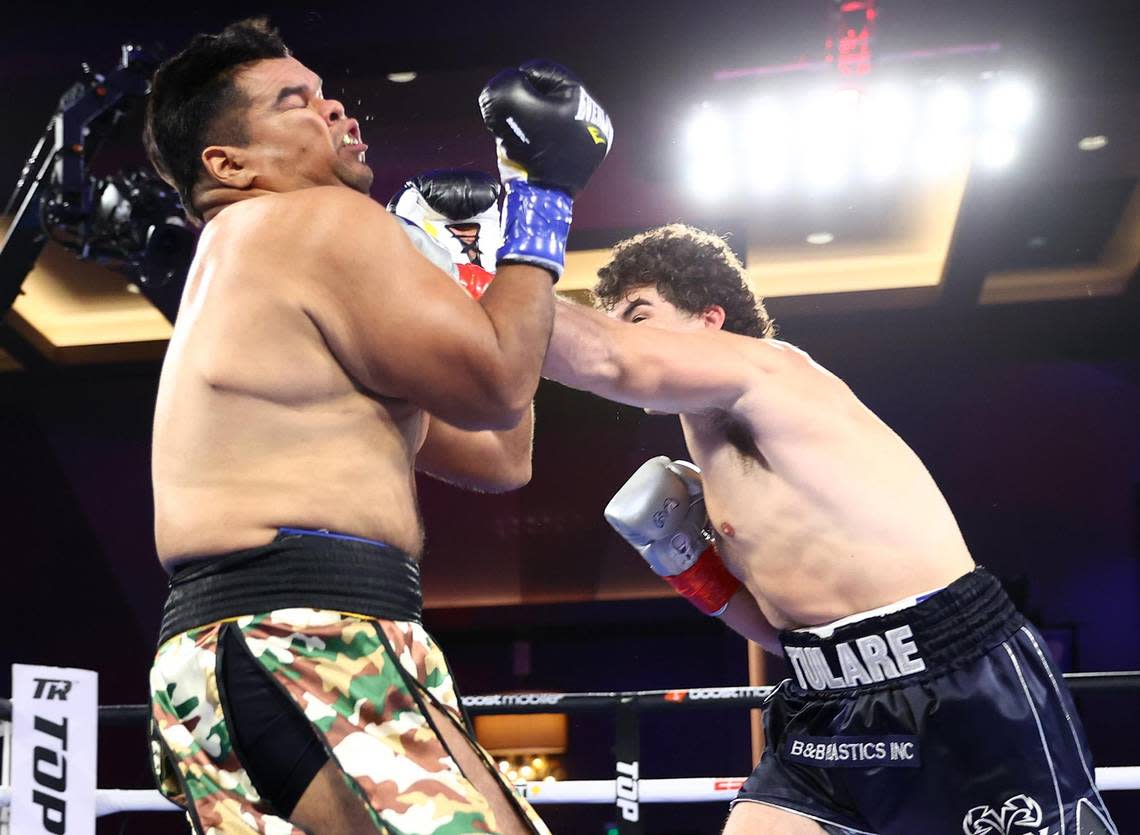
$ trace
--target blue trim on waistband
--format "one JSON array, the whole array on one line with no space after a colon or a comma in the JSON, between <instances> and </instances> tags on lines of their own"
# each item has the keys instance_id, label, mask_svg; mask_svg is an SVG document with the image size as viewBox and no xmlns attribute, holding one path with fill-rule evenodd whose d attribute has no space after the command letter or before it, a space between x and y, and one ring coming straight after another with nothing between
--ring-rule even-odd
<instances>
[{"instance_id":1,"label":"blue trim on waistband","mask_svg":"<svg viewBox=\"0 0 1140 835\"><path fill-rule=\"evenodd\" d=\"M385 548L393 547L386 543L381 541L350 535L331 532L326 529L309 529L286 527L282 527L278 529L280 534L289 535L302 535L358 542Z\"/></svg>"}]
</instances>

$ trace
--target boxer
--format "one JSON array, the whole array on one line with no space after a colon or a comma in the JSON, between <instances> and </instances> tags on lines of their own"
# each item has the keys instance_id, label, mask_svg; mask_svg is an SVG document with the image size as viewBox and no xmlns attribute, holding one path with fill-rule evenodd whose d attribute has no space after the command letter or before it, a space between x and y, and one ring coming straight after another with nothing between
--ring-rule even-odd
<instances>
[{"instance_id":1,"label":"boxer","mask_svg":"<svg viewBox=\"0 0 1140 835\"><path fill-rule=\"evenodd\" d=\"M618 244L594 288L604 312L560 302L543 373L552 379L627 404L678 415L693 464L660 456L646 462L616 494L604 515L662 577L703 611L789 661L793 676L776 688L765 708L766 751L732 806L724 834L807 835L821 832L944 835L1116 833L1096 788L1089 751L1070 697L1039 633L1015 610L996 578L975 564L946 501L919 458L838 379L793 345L775 339L773 323L747 284L741 263L720 238L687 226L671 224Z\"/></svg>"},{"instance_id":2,"label":"boxer","mask_svg":"<svg viewBox=\"0 0 1140 835\"><path fill-rule=\"evenodd\" d=\"M613 137L608 117L570 72L553 64L533 63L495 75L479 97L484 122L496 138L504 191L504 221L495 282L476 302L414 246L399 220L367 196L372 179L358 122L322 93L320 77L294 58L267 23L253 19L201 36L157 70L148 106L145 142L157 171L178 190L187 212L204 226L163 368L157 397L152 460L157 552L172 579L151 678L154 763L163 792L183 805L198 833L546 833L540 818L515 794L467 731L446 659L421 622L419 563L423 535L415 495L414 468L482 489L508 489L529 478L529 426L517 430L530 408L553 318L552 283L561 273L574 196L605 157Z\"/></svg>"}]
</instances>

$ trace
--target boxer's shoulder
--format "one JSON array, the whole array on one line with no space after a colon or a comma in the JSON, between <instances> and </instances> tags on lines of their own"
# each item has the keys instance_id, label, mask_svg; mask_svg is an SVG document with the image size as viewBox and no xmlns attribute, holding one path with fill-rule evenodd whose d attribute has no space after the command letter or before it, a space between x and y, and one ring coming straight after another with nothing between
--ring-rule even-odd
<instances>
[{"instance_id":1,"label":"boxer's shoulder","mask_svg":"<svg viewBox=\"0 0 1140 835\"><path fill-rule=\"evenodd\" d=\"M362 223L374 228L378 225L398 230L399 226L384 208L369 196L346 187L334 186L318 186L286 192L268 194L236 203L223 211L209 225L248 236L283 238L304 246L318 245L324 238L313 236L313 232L322 232L337 237Z\"/></svg>"}]
</instances>

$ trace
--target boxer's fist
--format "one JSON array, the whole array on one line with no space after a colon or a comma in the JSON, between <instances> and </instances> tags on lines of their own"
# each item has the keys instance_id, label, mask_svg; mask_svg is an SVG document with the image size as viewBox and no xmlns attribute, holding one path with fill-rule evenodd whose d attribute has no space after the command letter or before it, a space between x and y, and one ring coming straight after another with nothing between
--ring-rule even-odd
<instances>
[{"instance_id":1,"label":"boxer's fist","mask_svg":"<svg viewBox=\"0 0 1140 835\"><path fill-rule=\"evenodd\" d=\"M679 470L684 472L666 456L658 456L644 463L613 497L604 512L605 518L615 530L641 553L655 573L662 576L676 575L688 568L712 541L705 533L706 519L699 484L695 495Z\"/></svg>"},{"instance_id":2,"label":"boxer's fist","mask_svg":"<svg viewBox=\"0 0 1140 835\"><path fill-rule=\"evenodd\" d=\"M704 502L699 469L685 461L671 461L667 456L659 456L644 463L610 501L604 512L606 520L637 550L656 573L706 614L721 614L740 583L727 572L715 549Z\"/></svg>"},{"instance_id":3,"label":"boxer's fist","mask_svg":"<svg viewBox=\"0 0 1140 835\"><path fill-rule=\"evenodd\" d=\"M411 178L389 201L388 208L419 231L420 235L409 233L420 250L462 285L477 300L493 280L496 253L500 243L498 201L500 189L497 179L485 173L460 170L432 170ZM417 238L425 238L436 245L431 252ZM446 257L444 264L439 259L440 249Z\"/></svg>"},{"instance_id":4,"label":"boxer's fist","mask_svg":"<svg viewBox=\"0 0 1140 835\"><path fill-rule=\"evenodd\" d=\"M389 203L389 209L401 214L399 206L411 190L423 200L425 205L441 217L455 222L483 215L496 206L500 193L500 185L493 175L482 172L459 169L437 169L424 172L409 179Z\"/></svg>"},{"instance_id":5,"label":"boxer's fist","mask_svg":"<svg viewBox=\"0 0 1140 835\"><path fill-rule=\"evenodd\" d=\"M566 241L572 217L572 198L606 156L612 143L613 130L608 116L567 69L549 62L530 62L519 68L503 71L490 80L478 99L485 124L496 137L500 171L505 193L502 216L503 243L497 254L497 262L532 264L544 268L557 280L564 269Z\"/></svg>"},{"instance_id":6,"label":"boxer's fist","mask_svg":"<svg viewBox=\"0 0 1140 835\"><path fill-rule=\"evenodd\" d=\"M609 116L568 69L551 62L531 61L516 69L504 70L491 79L480 95L479 103L485 125L495 135L501 176L504 183L519 179L548 188L557 188L572 196L581 189L609 152L614 135Z\"/></svg>"}]
</instances>

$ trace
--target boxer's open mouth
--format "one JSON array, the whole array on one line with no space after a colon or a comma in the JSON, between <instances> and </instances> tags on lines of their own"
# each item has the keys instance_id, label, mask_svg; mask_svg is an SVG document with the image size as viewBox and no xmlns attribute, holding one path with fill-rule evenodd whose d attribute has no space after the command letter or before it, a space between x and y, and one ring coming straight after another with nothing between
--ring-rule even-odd
<instances>
[{"instance_id":1,"label":"boxer's open mouth","mask_svg":"<svg viewBox=\"0 0 1140 835\"><path fill-rule=\"evenodd\" d=\"M344 151L347 148L353 149L349 152L354 154L359 162L365 163L365 153L368 147L359 137L356 133L355 129L351 129L342 135L338 152Z\"/></svg>"}]
</instances>

